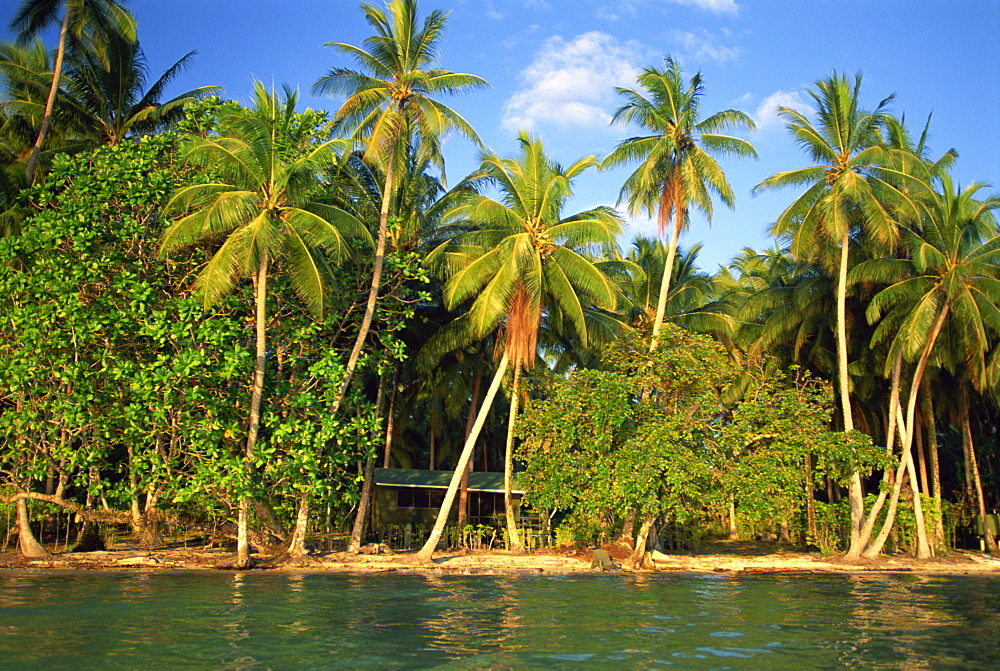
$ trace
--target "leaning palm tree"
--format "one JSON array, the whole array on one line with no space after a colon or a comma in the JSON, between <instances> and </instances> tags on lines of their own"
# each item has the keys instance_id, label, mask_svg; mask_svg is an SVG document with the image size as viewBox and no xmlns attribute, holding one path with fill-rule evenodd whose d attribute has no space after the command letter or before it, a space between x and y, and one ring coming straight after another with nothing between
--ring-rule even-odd
<instances>
[{"instance_id":1,"label":"leaning palm tree","mask_svg":"<svg viewBox=\"0 0 1000 671\"><path fill-rule=\"evenodd\" d=\"M822 262L837 258L837 294L836 327L838 388L845 432L854 431L848 372L846 298L850 243L857 224L879 245L889 248L897 242L897 217L918 218L921 209L911 194L927 190L922 182L910 174L914 163L906 162L907 169L900 169L900 163L910 152L886 149L881 142L881 131L891 97L884 98L871 113L861 108L860 95L862 76L858 73L852 85L846 76L835 73L828 78L817 82L809 92L816 106L816 124L798 110L779 107L779 114L786 122L787 128L817 165L774 174L755 187L754 191L803 185L807 188L779 217L773 227L773 234L791 237L791 253L797 260ZM854 472L850 484L851 523L849 556L860 556L865 544L862 534L864 507L860 473Z\"/></svg>"},{"instance_id":2,"label":"leaning palm tree","mask_svg":"<svg viewBox=\"0 0 1000 671\"><path fill-rule=\"evenodd\" d=\"M539 330L543 314L558 314L560 322L571 327L585 346L588 332L586 309L588 303L612 309L618 297L615 285L584 253L588 247L612 244L622 225L614 211L601 207L564 217L562 209L572 194L571 181L583 171L598 164L595 157L585 157L564 168L546 155L542 143L522 131L519 137L520 152L517 158L502 158L490 152L484 153L480 170L469 179L489 183L500 193L500 201L483 195L451 211L451 219L465 227L476 226L437 248L428 259L428 264L440 263L449 275L444 291L445 306L453 309L468 303L468 308L444 334L478 339L498 330L502 333L502 355L492 382L462 452L431 535L417 556L422 561L430 561L449 515L460 480L508 366L514 366L505 460L505 508L512 550L521 548L510 502L513 428L517 416L520 373L536 360Z\"/></svg>"},{"instance_id":3,"label":"leaning palm tree","mask_svg":"<svg viewBox=\"0 0 1000 671\"><path fill-rule=\"evenodd\" d=\"M1000 209L1000 196L994 195L980 201L974 198L985 185L977 183L957 190L947 174L941 174L937 181L941 187L929 209L929 215L918 230L909 231L905 240L909 252L904 258L872 260L856 266L853 279L890 283L888 287L874 297L867 311L870 322L882 319L874 337L875 341L891 338L887 369L896 359L916 360L908 395L905 422L900 428L902 451L900 470L906 467L914 484L917 480L910 452L916 427L916 404L923 377L934 348L948 321L964 352L962 368L973 382L982 386L987 378L987 357L993 338L1000 334L1000 238L994 212ZM880 551L891 526L902 478L899 472L884 530L865 553L872 556ZM919 556L929 556L930 552L923 532L919 496L914 501L920 537ZM977 482L980 515L987 514L981 485ZM991 534L985 534L990 551L998 549Z\"/></svg>"},{"instance_id":4,"label":"leaning palm tree","mask_svg":"<svg viewBox=\"0 0 1000 671\"><path fill-rule=\"evenodd\" d=\"M755 125L748 115L738 110L724 110L701 120L700 103L704 88L700 74L695 74L686 84L677 61L667 57L661 70L650 66L637 78L640 89L618 88L618 93L627 101L614 115L613 122L634 123L651 134L624 139L603 161L601 167L606 168L639 161L639 167L625 180L619 199L627 199L629 211L634 214L645 212L651 216L656 211L660 235L665 236L672 221L665 269L663 273L651 335L650 350L655 349L664 317L679 235L688 224L689 209L692 205L711 219L713 211L712 194L717 195L729 208L734 206L734 195L724 173L713 155L756 156L755 148L745 140L720 133L730 129L754 129Z\"/></svg>"},{"instance_id":5,"label":"leaning palm tree","mask_svg":"<svg viewBox=\"0 0 1000 671\"><path fill-rule=\"evenodd\" d=\"M345 94L346 99L334 117L335 127L349 130L356 139L365 143L365 158L382 163L384 178L371 284L365 311L332 412L337 412L345 396L373 320L384 264L390 214L393 204L398 171L404 168L411 145L417 145L423 153L432 156L443 174L443 164L439 144L444 134L455 131L479 143L478 136L470 124L456 112L434 98L439 95L457 93L466 89L487 86L485 79L429 66L436 60L438 42L446 22L447 14L437 10L431 12L422 23L418 22L416 0L387 0L384 10L362 3L361 8L376 34L365 39L362 47L336 42L326 44L356 60L361 69L333 68L313 85L314 92L321 94Z\"/></svg>"},{"instance_id":6,"label":"leaning palm tree","mask_svg":"<svg viewBox=\"0 0 1000 671\"><path fill-rule=\"evenodd\" d=\"M340 140L318 141L314 128L323 115L295 113L296 93L286 87L283 97L255 81L251 107L221 114L217 134L210 138L189 136L184 152L187 162L208 166L220 179L179 189L164 209L179 216L161 237L161 254L170 254L185 246L208 243L219 246L195 281L196 292L208 307L230 292L238 280L249 277L253 281L256 321L256 360L244 461L249 470L259 432L266 359L266 302L268 277L276 263L283 263L291 275L294 288L316 317L324 314L329 261L343 259L348 252L345 234L372 241L362 223L341 209L312 200L321 183L318 178L335 158L335 150L343 146ZM250 565L247 532L249 493L240 494L237 565L243 567ZM297 527L294 535L304 537L305 529Z\"/></svg>"},{"instance_id":7,"label":"leaning palm tree","mask_svg":"<svg viewBox=\"0 0 1000 671\"><path fill-rule=\"evenodd\" d=\"M113 0L23 0L9 25L18 33L18 39L23 42L32 39L49 26L59 23L60 27L59 38L52 78L39 129L25 168L26 180L30 185L52 119L65 55L69 40L90 44L99 58L104 59L103 46L111 35L119 35L128 40L136 40L136 27L134 18L120 3ZM58 15L62 9L62 18Z\"/></svg>"}]
</instances>

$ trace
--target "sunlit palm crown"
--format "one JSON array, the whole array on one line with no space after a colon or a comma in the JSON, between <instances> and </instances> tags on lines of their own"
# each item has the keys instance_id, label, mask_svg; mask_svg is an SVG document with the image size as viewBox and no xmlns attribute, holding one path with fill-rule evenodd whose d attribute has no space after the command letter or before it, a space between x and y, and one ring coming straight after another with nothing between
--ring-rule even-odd
<instances>
[{"instance_id":1,"label":"sunlit palm crown","mask_svg":"<svg viewBox=\"0 0 1000 671\"><path fill-rule=\"evenodd\" d=\"M446 132L455 131L479 143L475 130L461 115L434 99L434 95L456 93L465 89L489 86L481 77L431 67L437 56L437 44L448 14L436 10L431 12L422 23L418 23L416 0L388 0L384 10L367 4L362 4L366 19L377 33L363 40L364 48L336 41L326 44L357 61L360 71L339 67L333 68L313 85L313 91L324 94L342 94L348 96L334 118L338 127L345 128L367 143L367 155L382 156L399 140L412 132L433 156L436 164L441 167L442 159L436 143Z\"/></svg>"},{"instance_id":2,"label":"sunlit palm crown","mask_svg":"<svg viewBox=\"0 0 1000 671\"><path fill-rule=\"evenodd\" d=\"M914 195L926 192L927 167L913 156L908 147L892 147L883 142L883 128L889 118L886 109L894 96L885 97L871 113L860 108L861 74L856 75L853 85L845 75L835 74L817 82L809 92L816 106L815 123L799 110L779 107L779 112L796 141L816 165L772 175L755 187L755 191L807 184L807 189L781 214L771 230L775 236L791 235L791 251L797 258L821 260L814 251L819 240L837 241L856 223L879 244L889 246L898 239L897 225L901 218L919 218L921 207Z\"/></svg>"},{"instance_id":3,"label":"sunlit palm crown","mask_svg":"<svg viewBox=\"0 0 1000 671\"><path fill-rule=\"evenodd\" d=\"M295 114L296 93L286 88L285 100L256 81L251 108L239 108L220 117L218 136L212 138L190 137L184 152L188 161L208 166L223 178L217 182L189 186L178 190L167 205L167 212L191 212L174 223L162 237L163 253L205 240L225 239L196 281L196 289L210 305L230 291L236 279L254 274L263 260L287 260L295 289L316 315L322 314L325 303L324 286L327 258L340 259L347 253L344 236L358 236L370 244L370 234L356 218L333 206L310 200L319 184L316 176L330 166L336 148L343 148L343 141L314 142L314 127L322 116L311 112Z\"/></svg>"},{"instance_id":4,"label":"sunlit palm crown","mask_svg":"<svg viewBox=\"0 0 1000 671\"><path fill-rule=\"evenodd\" d=\"M480 338L503 324L508 351L514 360L524 363L533 360L542 311L559 312L562 320L572 325L584 345L588 337L586 307L590 304L609 309L615 308L618 294L615 284L596 267L589 253L612 243L621 230L621 222L610 208L597 208L563 217L562 208L571 194L571 180L581 172L597 164L595 157L584 157L565 169L546 156L541 142L522 132L519 137L521 152L516 159L503 158L491 153L484 153L481 168L470 180L498 189L500 200L481 195L454 209L448 216L452 223L471 229L433 251L428 262L443 264L449 276L444 293L445 304L452 310L470 299L472 303L467 317L471 331Z\"/></svg>"},{"instance_id":5,"label":"sunlit palm crown","mask_svg":"<svg viewBox=\"0 0 1000 671\"><path fill-rule=\"evenodd\" d=\"M617 88L618 92L627 102L614 113L613 122L635 125L652 132L648 135L632 137L622 141L602 163L602 168L638 162L640 166L625 180L619 200L627 200L630 212L657 213L661 236L665 234L667 223L679 207L686 216L686 209L693 205L711 218L713 210L711 197L713 193L732 208L734 196L722 170L712 155L757 156L753 146L745 140L719 133L729 129L754 129L754 123L746 113L729 109L699 120L699 109L703 86L700 74L693 75L686 86L678 64L672 58L666 58L662 69L648 68L637 78L641 89Z\"/></svg>"}]
</instances>

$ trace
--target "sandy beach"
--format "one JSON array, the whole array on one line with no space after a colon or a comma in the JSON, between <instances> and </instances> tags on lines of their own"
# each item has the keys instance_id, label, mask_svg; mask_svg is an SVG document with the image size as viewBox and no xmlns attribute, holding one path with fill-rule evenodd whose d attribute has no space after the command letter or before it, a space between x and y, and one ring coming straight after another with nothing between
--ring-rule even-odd
<instances>
[{"instance_id":1,"label":"sandy beach","mask_svg":"<svg viewBox=\"0 0 1000 671\"><path fill-rule=\"evenodd\" d=\"M922 560L900 555L850 561L839 555L827 555L786 550L766 543L715 541L697 553L657 555L652 568L642 569L641 573L678 572L751 574L755 573L909 573L925 575L1000 575L1000 559L970 551L952 552L945 556ZM591 568L592 550L562 547L544 549L518 555L502 551L444 551L437 553L431 566L416 562L415 551L350 555L345 552L318 552L301 561L283 561L260 555L254 557L256 571L378 573L391 572L436 573L464 575L543 574L567 574L600 572ZM58 553L42 559L27 560L14 551L0 554L0 570L64 570L143 571L230 570L236 555L224 549L169 547L150 550L132 549L78 553ZM610 555L620 562L628 551L624 546L605 545Z\"/></svg>"}]
</instances>

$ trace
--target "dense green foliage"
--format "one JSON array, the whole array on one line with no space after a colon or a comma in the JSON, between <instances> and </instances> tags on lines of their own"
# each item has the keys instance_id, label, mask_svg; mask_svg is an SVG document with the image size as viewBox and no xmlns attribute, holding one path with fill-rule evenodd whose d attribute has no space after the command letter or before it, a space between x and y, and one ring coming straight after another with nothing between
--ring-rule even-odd
<instances>
[{"instance_id":1,"label":"dense green foliage","mask_svg":"<svg viewBox=\"0 0 1000 671\"><path fill-rule=\"evenodd\" d=\"M336 535L346 530L361 499L362 465L444 468L517 471L535 514L556 524L542 535L588 543L610 541L691 546L707 534L758 535L870 556L888 547L927 555L962 540L962 529L1000 505L1000 232L995 215L1000 199L980 184L956 186L947 173L955 151L935 159L883 105L865 108L860 79L834 74L813 86L814 116L785 108L780 113L812 164L770 176L758 188L800 187L772 231L783 248L744 252L714 276L697 268L698 247L678 248L690 206L711 214L712 196L733 207L735 198L713 154L753 156L750 142L720 132L753 128L748 115L732 109L700 119L701 75L686 79L674 60L644 71L615 118L649 133L621 144L602 165L638 164L621 191L631 211L658 211L668 240L621 240L619 214L605 207L565 214L575 176L603 162L588 156L564 168L524 131L515 159L483 151L480 169L446 191L439 143L447 130L479 143L472 125L434 97L484 86L480 78L437 68L435 59L447 15L434 11L421 21L415 0L361 7L377 34L359 46L330 43L360 68L333 67L315 88L348 97L335 113L296 109L295 95L258 88L248 105L211 96L204 86L162 102L166 83L180 74L184 58L150 86L131 18L117 2L26 2L14 16L23 39L67 18L55 55L40 40L0 46L0 508L19 511L22 550L29 552L26 499L51 546L46 520L70 510L82 521L128 526L150 546L181 530L304 552L306 527ZM519 544L510 512L508 542Z\"/></svg>"}]
</instances>

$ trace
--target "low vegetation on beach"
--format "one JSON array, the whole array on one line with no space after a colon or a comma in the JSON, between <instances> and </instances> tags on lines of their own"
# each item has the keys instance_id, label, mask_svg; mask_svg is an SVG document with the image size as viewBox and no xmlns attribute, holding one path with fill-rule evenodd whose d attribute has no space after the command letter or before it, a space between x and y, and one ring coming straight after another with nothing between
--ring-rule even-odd
<instances>
[{"instance_id":1,"label":"low vegetation on beach","mask_svg":"<svg viewBox=\"0 0 1000 671\"><path fill-rule=\"evenodd\" d=\"M713 275L698 268L699 245L680 245L691 212L737 204L718 157L753 158L753 120L741 110L702 111L705 82L667 56L620 89L615 122L635 133L606 156L553 158L539 138L522 130L513 156L483 148L474 126L442 101L488 85L478 76L444 69L436 60L448 15L402 0L360 6L374 33L359 46L332 41L334 65L312 88L343 100L335 111L297 110L297 93L255 83L251 100L237 103L209 85L163 100L163 90L183 69L184 58L151 83L132 15L116 0L20 1L10 21L20 40L0 45L0 518L4 566L23 566L23 557L61 568L263 566L282 564L394 570L439 559L438 566L578 570L603 546L625 569L694 570L890 570L900 554L913 555L921 569L962 572L975 564L955 548L995 552L1000 497L1000 197L983 184L957 185L948 174L957 152L930 153L927 133L870 101L861 79L834 72L811 86L813 114L782 108L780 114L806 159L756 186L788 194L788 206L773 225L774 249L744 251ZM448 484L405 504L434 509L428 524L378 518L375 467L454 472ZM628 165L619 206L570 211L580 174ZM441 142L455 135L480 154L477 170L446 187ZM487 513L473 514L467 474L471 469L505 474ZM660 238L622 238L625 211L657 217ZM38 37L50 25L61 26L55 51ZM763 547L770 560L739 552Z\"/></svg>"}]
</instances>

